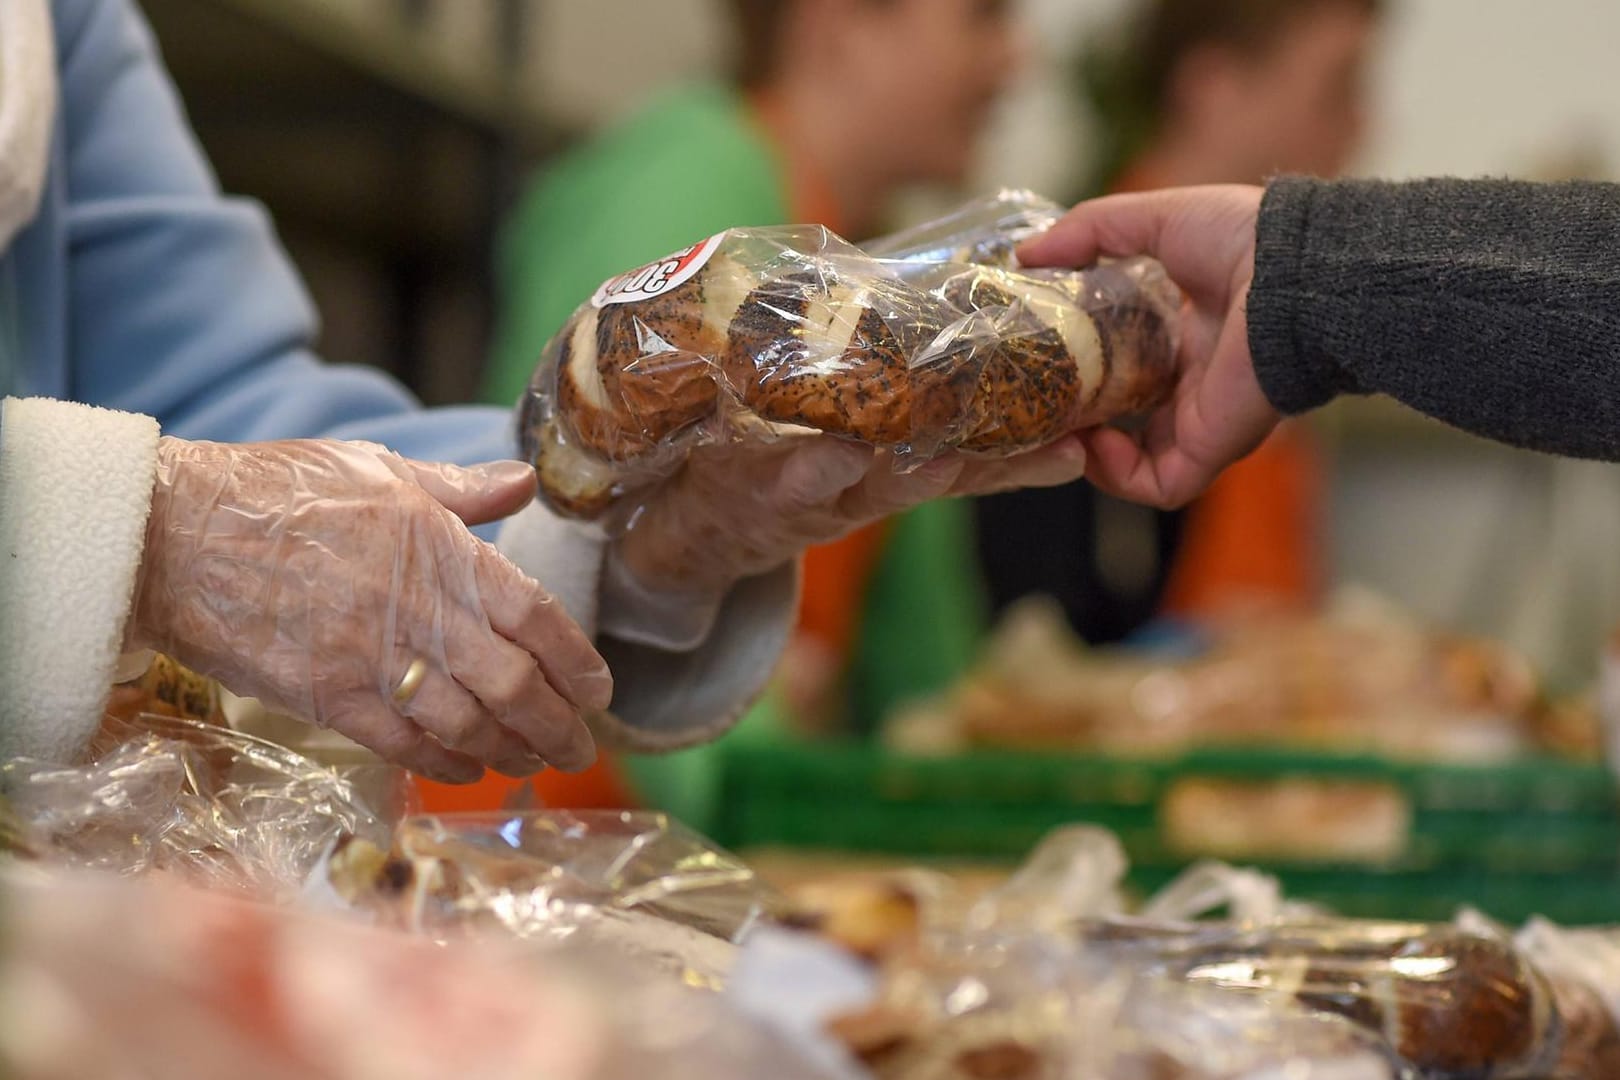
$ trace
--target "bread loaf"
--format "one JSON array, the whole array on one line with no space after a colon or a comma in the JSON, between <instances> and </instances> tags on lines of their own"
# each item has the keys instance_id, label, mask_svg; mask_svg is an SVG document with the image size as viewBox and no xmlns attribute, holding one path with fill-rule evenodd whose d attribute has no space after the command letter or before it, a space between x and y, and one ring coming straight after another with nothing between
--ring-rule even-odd
<instances>
[{"instance_id":1,"label":"bread loaf","mask_svg":"<svg viewBox=\"0 0 1620 1080\"><path fill-rule=\"evenodd\" d=\"M535 393L542 405L524 425L525 450L539 469L542 494L560 513L596 518L625 490L627 478L671 476L695 439L724 437L728 422L740 415L770 426L806 429L925 457L955 446L974 453L1007 454L1040 447L1065 433L1151 408L1163 400L1172 382L1171 308L1124 270L1025 273L992 266L944 265L902 276L824 233L812 244L801 229L731 231L606 283L568 322L547 349Z\"/></svg>"},{"instance_id":2,"label":"bread loaf","mask_svg":"<svg viewBox=\"0 0 1620 1080\"><path fill-rule=\"evenodd\" d=\"M1378 1037L1399 1060L1425 1077L1447 1080L1533 1077L1552 1064L1564 1031L1549 981L1508 942L1440 926L1346 921L1317 926L1288 926L1258 931L1213 927L1203 931L1106 922L1088 928L1092 938L1174 978L1230 989L1284 996L1314 1012L1339 1017ZM1589 1025L1590 1038L1600 1043L1605 1033Z\"/></svg>"},{"instance_id":3,"label":"bread loaf","mask_svg":"<svg viewBox=\"0 0 1620 1080\"><path fill-rule=\"evenodd\" d=\"M885 279L855 284L829 273L801 273L764 283L749 294L734 316L722 362L728 384L747 409L771 423L803 426L881 446L904 446L948 432L974 393L974 372L950 354L933 360L922 354L950 322L948 309L931 298Z\"/></svg>"}]
</instances>

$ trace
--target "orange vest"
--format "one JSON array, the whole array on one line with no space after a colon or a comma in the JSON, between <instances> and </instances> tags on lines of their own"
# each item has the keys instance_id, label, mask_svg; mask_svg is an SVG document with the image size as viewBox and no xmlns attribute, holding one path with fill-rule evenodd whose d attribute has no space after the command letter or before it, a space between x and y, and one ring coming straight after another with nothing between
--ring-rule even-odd
<instances>
[{"instance_id":1,"label":"orange vest","mask_svg":"<svg viewBox=\"0 0 1620 1080\"><path fill-rule=\"evenodd\" d=\"M1228 468L1190 509L1180 549L1171 572L1163 607L1167 613L1189 617L1211 616L1253 602L1308 608L1317 600L1321 588L1320 541L1322 470L1314 438L1303 425L1289 423L1282 426L1250 456Z\"/></svg>"}]
</instances>

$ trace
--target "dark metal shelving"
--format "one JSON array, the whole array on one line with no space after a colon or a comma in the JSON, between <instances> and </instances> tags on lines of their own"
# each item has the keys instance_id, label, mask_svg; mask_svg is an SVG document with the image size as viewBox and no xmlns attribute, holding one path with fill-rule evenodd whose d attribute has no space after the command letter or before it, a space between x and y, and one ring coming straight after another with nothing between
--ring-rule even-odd
<instances>
[{"instance_id":1,"label":"dark metal shelving","mask_svg":"<svg viewBox=\"0 0 1620 1080\"><path fill-rule=\"evenodd\" d=\"M198 134L226 190L264 202L309 282L326 327L321 348L331 358L368 362L392 371L431 401L462 400L475 393L493 308L491 270L497 225L527 172L559 139L534 101L526 99L516 50L528 6L513 0L496 0L498 39L478 58L453 58L412 15L421 5L403 3L373 16L322 0L141 0Z\"/></svg>"}]
</instances>

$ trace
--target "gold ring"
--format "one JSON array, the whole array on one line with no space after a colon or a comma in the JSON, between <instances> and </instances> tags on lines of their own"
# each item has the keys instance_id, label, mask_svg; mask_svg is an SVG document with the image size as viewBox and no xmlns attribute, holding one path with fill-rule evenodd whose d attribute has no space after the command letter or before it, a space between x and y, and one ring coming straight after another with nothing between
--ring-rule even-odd
<instances>
[{"instance_id":1,"label":"gold ring","mask_svg":"<svg viewBox=\"0 0 1620 1080\"><path fill-rule=\"evenodd\" d=\"M403 705L409 702L419 690L427 672L427 666L424 660L420 657L413 659L391 695L397 704Z\"/></svg>"}]
</instances>

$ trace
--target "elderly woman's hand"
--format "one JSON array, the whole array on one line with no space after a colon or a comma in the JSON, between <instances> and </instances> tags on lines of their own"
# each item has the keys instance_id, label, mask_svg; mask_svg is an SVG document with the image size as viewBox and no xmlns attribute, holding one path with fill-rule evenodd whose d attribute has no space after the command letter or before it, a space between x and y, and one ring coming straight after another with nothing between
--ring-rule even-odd
<instances>
[{"instance_id":1,"label":"elderly woman's hand","mask_svg":"<svg viewBox=\"0 0 1620 1080\"><path fill-rule=\"evenodd\" d=\"M338 731L391 760L434 778L455 782L477 780L485 764L511 776L528 775L548 763L570 771L590 764L595 749L579 713L608 707L612 684L604 663L558 602L466 527L511 514L534 495L533 471L518 462L467 469L409 461L370 444L300 441L230 446L165 438L160 442L158 475L141 571L125 642L132 648L154 648L273 707Z\"/></svg>"}]
</instances>

